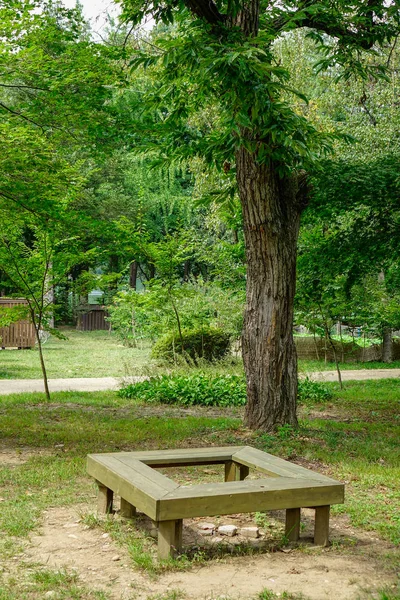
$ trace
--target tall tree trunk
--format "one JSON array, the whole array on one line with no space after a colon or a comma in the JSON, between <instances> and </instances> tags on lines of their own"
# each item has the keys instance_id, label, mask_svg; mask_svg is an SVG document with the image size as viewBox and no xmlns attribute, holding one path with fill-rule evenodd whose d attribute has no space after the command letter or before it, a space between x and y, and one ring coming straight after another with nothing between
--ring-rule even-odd
<instances>
[{"instance_id":1,"label":"tall tree trunk","mask_svg":"<svg viewBox=\"0 0 400 600\"><path fill-rule=\"evenodd\" d=\"M392 332L392 328L385 328L383 331L382 357L382 361L386 363L391 363L393 360L393 355Z\"/></svg>"},{"instance_id":2,"label":"tall tree trunk","mask_svg":"<svg viewBox=\"0 0 400 600\"><path fill-rule=\"evenodd\" d=\"M252 429L271 430L282 424L297 425L296 407L297 397L297 358L293 335L293 305L295 290L296 250L302 204L299 189L300 179L295 176L280 180L272 166L259 164L254 156L242 147L237 153L236 160L237 179L242 206L247 262L247 293L242 340L244 364L247 382L246 425Z\"/></svg>"},{"instance_id":3,"label":"tall tree trunk","mask_svg":"<svg viewBox=\"0 0 400 600\"><path fill-rule=\"evenodd\" d=\"M132 289L136 290L137 288L138 265L138 264L136 260L135 260L130 263L129 280L129 284Z\"/></svg>"}]
</instances>

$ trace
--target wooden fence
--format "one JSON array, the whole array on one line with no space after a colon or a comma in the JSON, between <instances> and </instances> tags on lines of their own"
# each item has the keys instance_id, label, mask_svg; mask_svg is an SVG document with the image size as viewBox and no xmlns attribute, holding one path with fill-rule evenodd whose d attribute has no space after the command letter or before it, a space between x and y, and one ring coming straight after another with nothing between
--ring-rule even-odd
<instances>
[{"instance_id":1,"label":"wooden fence","mask_svg":"<svg viewBox=\"0 0 400 600\"><path fill-rule=\"evenodd\" d=\"M107 314L103 306L97 305L93 305L89 307L88 306L85 312L81 312L78 318L77 329L82 331L109 330L110 328L110 323L105 320Z\"/></svg>"},{"instance_id":2,"label":"wooden fence","mask_svg":"<svg viewBox=\"0 0 400 600\"><path fill-rule=\"evenodd\" d=\"M14 323L7 327L0 328L0 348L33 348L35 344L35 330L33 325L29 320L25 319ZM17 306L27 306L27 301L24 299L20 299L0 298L0 307L11 308Z\"/></svg>"},{"instance_id":3,"label":"wooden fence","mask_svg":"<svg viewBox=\"0 0 400 600\"><path fill-rule=\"evenodd\" d=\"M334 342L335 348L339 362L351 363L352 362L361 362L382 361L382 344L376 344L364 348L352 343L343 343L335 340ZM297 353L299 359L314 360L326 360L330 362L334 361L334 355L329 343L325 339L308 337L295 336L295 341ZM395 339L393 342L393 360L400 360L400 341Z\"/></svg>"}]
</instances>

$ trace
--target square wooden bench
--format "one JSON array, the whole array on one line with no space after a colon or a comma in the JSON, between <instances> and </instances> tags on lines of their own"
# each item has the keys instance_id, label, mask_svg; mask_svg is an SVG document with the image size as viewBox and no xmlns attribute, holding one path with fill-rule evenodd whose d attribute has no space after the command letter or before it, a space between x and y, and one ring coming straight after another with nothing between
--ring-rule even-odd
<instances>
[{"instance_id":1,"label":"square wooden bench","mask_svg":"<svg viewBox=\"0 0 400 600\"><path fill-rule=\"evenodd\" d=\"M329 519L330 505L344 502L344 485L330 478L251 447L241 446L170 450L90 454L87 459L87 472L96 479L99 488L98 511L111 513L114 493L121 497L121 515L127 517L134 516L137 508L148 516L158 525L158 555L161 560L180 552L182 544L182 520L186 518L272 510L286 508L286 520L285 533L289 540L298 541L300 533L300 511L302 507L315 508L314 544L325 546L329 541ZM180 485L154 469L158 467L170 467L225 464L225 482L193 485ZM245 480L251 467L263 474L264 478Z\"/></svg>"}]
</instances>

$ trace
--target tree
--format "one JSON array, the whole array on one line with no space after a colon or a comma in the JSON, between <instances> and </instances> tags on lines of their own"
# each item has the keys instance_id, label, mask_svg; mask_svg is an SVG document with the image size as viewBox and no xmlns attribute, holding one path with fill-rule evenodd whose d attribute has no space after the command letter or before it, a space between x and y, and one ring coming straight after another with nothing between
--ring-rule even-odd
<instances>
[{"instance_id":1,"label":"tree","mask_svg":"<svg viewBox=\"0 0 400 600\"><path fill-rule=\"evenodd\" d=\"M313 195L303 219L303 228L300 239L298 265L299 269L297 301L298 308L304 313L315 309L319 316L329 315L332 322L345 320L383 338L383 361L390 362L392 331L400 325L398 308L400 243L399 231L400 215L399 201L400 183L399 173L400 155L394 151L391 155L360 159L330 161L314 180Z\"/></svg>"},{"instance_id":2,"label":"tree","mask_svg":"<svg viewBox=\"0 0 400 600\"><path fill-rule=\"evenodd\" d=\"M147 122L143 127L142 145L154 147L158 144L166 160L200 156L213 166L235 176L242 208L247 260L247 297L243 334L243 357L247 380L246 424L253 429L269 430L284 422L296 426L297 364L292 332L297 240L301 213L306 205L308 193L307 171L329 144L315 127L291 107L290 97L297 93L289 87L290 73L276 61L274 43L296 29L306 29L322 51L318 68L366 77L380 75L383 68L365 60L366 54L394 40L399 30L399 12L397 3L369 0L307 2L300 0L263 2L259 0L245 0L241 2L215 2L211 0L170 0L150 3L139 0L123 0L124 18L138 24L145 17L151 17L158 23L173 24L166 33L164 27L143 43L132 62L133 69L141 65L154 71L154 79L141 101L146 101L157 116L151 132Z\"/></svg>"},{"instance_id":3,"label":"tree","mask_svg":"<svg viewBox=\"0 0 400 600\"><path fill-rule=\"evenodd\" d=\"M0 208L0 214L2 218L2 230L0 234L0 269L5 272L12 287L13 292L26 299L28 306L28 315L34 327L42 372L46 397L50 401L50 396L46 369L42 349L42 331L50 328L50 323L54 308L50 292L65 276L74 264L84 259L75 240L62 234L62 227L66 225L66 220L62 221L62 226L53 223L46 223L35 217L20 219L7 219L7 213Z\"/></svg>"}]
</instances>

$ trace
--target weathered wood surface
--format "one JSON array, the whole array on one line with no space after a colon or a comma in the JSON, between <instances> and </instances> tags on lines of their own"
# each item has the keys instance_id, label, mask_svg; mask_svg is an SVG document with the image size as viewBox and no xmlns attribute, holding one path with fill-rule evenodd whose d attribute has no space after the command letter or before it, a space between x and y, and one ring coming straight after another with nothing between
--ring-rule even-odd
<instances>
[{"instance_id":1,"label":"weathered wood surface","mask_svg":"<svg viewBox=\"0 0 400 600\"><path fill-rule=\"evenodd\" d=\"M298 508L311 505L316 506L339 503L343 503L343 485L335 482L327 484L326 482L282 477L256 480L236 481L212 484L203 484L185 487L180 486L159 500L159 520L228 514L239 512L249 512L293 508Z\"/></svg>"},{"instance_id":2,"label":"weathered wood surface","mask_svg":"<svg viewBox=\"0 0 400 600\"><path fill-rule=\"evenodd\" d=\"M157 517L158 500L168 493L168 489L170 490L179 486L167 478L149 468L148 474L144 475L139 469L135 469L133 465L126 465L118 459L110 455L89 455L87 459L87 472L103 485L108 488L156 521ZM158 476L153 480L152 475ZM160 478L162 478L162 485L160 485ZM141 467L147 467L142 464Z\"/></svg>"},{"instance_id":3,"label":"weathered wood surface","mask_svg":"<svg viewBox=\"0 0 400 600\"><path fill-rule=\"evenodd\" d=\"M344 502L344 485L334 480L248 446L238 447L201 448L158 451L125 452L93 455L88 455L88 473L96 479L99 485L99 509L105 512L111 512L113 492L121 496L121 515L129 517L135 516L135 506L157 522L159 533L158 549L160 559L172 556L182 547L182 518L282 509L286 509L286 520L285 533L290 541L298 540L300 531L300 508L310 506L315 507L315 544L327 546L329 539L329 505ZM225 464L225 483L180 486L153 468L204 464ZM251 467L266 474L267 478L244 481Z\"/></svg>"},{"instance_id":4,"label":"weathered wood surface","mask_svg":"<svg viewBox=\"0 0 400 600\"><path fill-rule=\"evenodd\" d=\"M314 541L315 545L322 546L327 546L329 543L329 527L330 505L316 507L315 512L315 522Z\"/></svg>"},{"instance_id":5,"label":"weathered wood surface","mask_svg":"<svg viewBox=\"0 0 400 600\"><path fill-rule=\"evenodd\" d=\"M300 528L301 512L300 508L295 508L286 510L285 529L285 534L286 538L290 541L298 541L300 534Z\"/></svg>"},{"instance_id":6,"label":"weathered wood surface","mask_svg":"<svg viewBox=\"0 0 400 600\"><path fill-rule=\"evenodd\" d=\"M175 520L161 521L158 524L158 557L160 560L167 559L174 556L181 551L182 535L182 519Z\"/></svg>"},{"instance_id":7,"label":"weathered wood surface","mask_svg":"<svg viewBox=\"0 0 400 600\"><path fill-rule=\"evenodd\" d=\"M232 447L214 447L155 451L148 451L126 452L103 454L92 456L111 456L126 457L130 460L139 461L154 468L161 467L188 466L218 464L223 464L228 461L232 460L232 456L238 449L245 448L234 446Z\"/></svg>"},{"instance_id":8,"label":"weathered wood surface","mask_svg":"<svg viewBox=\"0 0 400 600\"><path fill-rule=\"evenodd\" d=\"M97 482L98 486L98 503L97 507L99 513L104 514L110 514L113 509L113 491L110 489L102 485L101 483Z\"/></svg>"},{"instance_id":9,"label":"weathered wood surface","mask_svg":"<svg viewBox=\"0 0 400 600\"><path fill-rule=\"evenodd\" d=\"M7 327L0 327L0 348L33 348L35 345L35 339L36 339L34 326L28 319L24 319L11 324ZM4 298L0 298L0 307L9 308L17 306L27 306L28 304L26 300L21 298Z\"/></svg>"},{"instance_id":10,"label":"weathered wood surface","mask_svg":"<svg viewBox=\"0 0 400 600\"><path fill-rule=\"evenodd\" d=\"M289 477L310 479L314 479L328 482L335 481L330 478L275 456L251 447L243 447L232 455L233 460L237 462L265 473L273 477Z\"/></svg>"},{"instance_id":11,"label":"weathered wood surface","mask_svg":"<svg viewBox=\"0 0 400 600\"><path fill-rule=\"evenodd\" d=\"M121 517L125 518L130 519L136 516L136 507L131 504L128 502L123 498L121 498L120 509L120 513Z\"/></svg>"}]
</instances>

